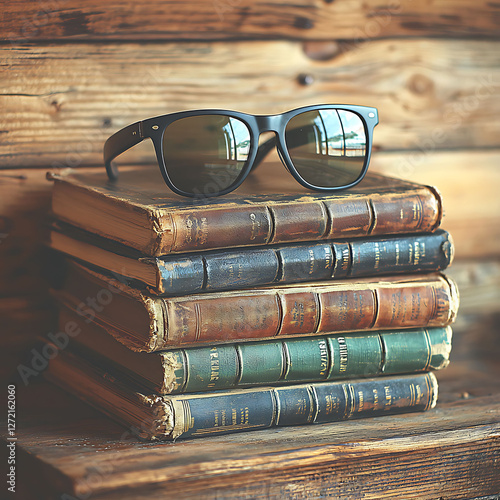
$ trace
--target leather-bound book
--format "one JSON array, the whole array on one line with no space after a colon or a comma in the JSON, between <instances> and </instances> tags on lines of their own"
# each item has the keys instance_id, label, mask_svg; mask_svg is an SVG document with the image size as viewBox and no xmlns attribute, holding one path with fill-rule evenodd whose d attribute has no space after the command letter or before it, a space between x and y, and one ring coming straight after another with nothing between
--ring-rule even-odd
<instances>
[{"instance_id":1,"label":"leather-bound book","mask_svg":"<svg viewBox=\"0 0 500 500\"><path fill-rule=\"evenodd\" d=\"M446 326L453 322L457 312L459 299L455 282L439 273L315 282L303 284L274 286L170 297L158 297L146 294L121 282L115 278L101 274L75 262L69 262L63 286L54 292L61 302L85 318L103 326L131 349L146 352L206 342L222 342L242 340L255 340L280 336L316 334L353 331Z\"/></svg>"},{"instance_id":2,"label":"leather-bound book","mask_svg":"<svg viewBox=\"0 0 500 500\"><path fill-rule=\"evenodd\" d=\"M54 181L52 204L52 210L56 218L80 228L131 247L148 256L159 256L177 253L223 248L266 245L290 242L323 240L418 232L431 232L439 226L443 214L441 197L435 188L370 173L356 187L334 194L319 193L305 189L284 172L282 166L269 163L262 166L254 173L234 192L222 197L206 199L183 198L170 192L164 184L157 167L149 166L123 169L118 180L109 181L104 170L93 173L83 173L68 170L48 176Z\"/></svg>"},{"instance_id":3,"label":"leather-bound book","mask_svg":"<svg viewBox=\"0 0 500 500\"><path fill-rule=\"evenodd\" d=\"M333 241L329 240L270 245L265 247L245 247L179 254L160 257L145 257L135 250L64 224L57 224L51 232L50 246L85 263L130 279L131 286L146 289L153 294L167 296L236 289L275 284L281 284L311 281L437 271L446 269L453 261L454 247L450 234L440 229L430 233L418 233L390 236L377 236Z\"/></svg>"},{"instance_id":4,"label":"leather-bound book","mask_svg":"<svg viewBox=\"0 0 500 500\"><path fill-rule=\"evenodd\" d=\"M201 346L167 350L150 353L134 352L119 342L103 328L62 307L59 316L59 334L51 337L60 350L69 346L80 351L85 357L97 360L111 372L159 394L175 394L270 385L328 381L440 370L448 366L451 349L452 330L450 326L401 330L343 333L264 340L251 342L205 344ZM68 325L75 326L71 331L71 337L64 333Z\"/></svg>"},{"instance_id":5,"label":"leather-bound book","mask_svg":"<svg viewBox=\"0 0 500 500\"><path fill-rule=\"evenodd\" d=\"M437 380L432 372L421 374L394 376L281 386L271 386L175 395L161 395L149 392L139 385L123 380L111 373L106 368L68 348L59 352L49 363L43 376L126 426L139 437L149 440L169 440L188 437L197 437L270 428L276 426L322 424L349 419L390 415L398 413L424 411L435 406L438 394ZM335 432L333 427L325 432Z\"/></svg>"}]
</instances>

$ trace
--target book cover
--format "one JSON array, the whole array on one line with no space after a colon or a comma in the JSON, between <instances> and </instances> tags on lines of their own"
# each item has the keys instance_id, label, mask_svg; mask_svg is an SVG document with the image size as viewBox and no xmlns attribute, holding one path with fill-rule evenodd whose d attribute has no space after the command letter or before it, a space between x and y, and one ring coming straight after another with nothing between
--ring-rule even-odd
<instances>
[{"instance_id":1,"label":"book cover","mask_svg":"<svg viewBox=\"0 0 500 500\"><path fill-rule=\"evenodd\" d=\"M139 252L68 225L57 224L50 233L50 246L91 266L129 278L131 285L161 296L178 295L227 290L266 285L358 277L438 271L446 269L453 261L454 245L449 233L440 229L430 233L419 233L391 236L376 236L346 240L293 243L256 247L249 247L188 253L159 257L144 257Z\"/></svg>"},{"instance_id":2,"label":"book cover","mask_svg":"<svg viewBox=\"0 0 500 500\"><path fill-rule=\"evenodd\" d=\"M370 173L354 188L335 194L327 194L309 191L284 174L281 165L265 164L234 192L220 198L199 200L183 198L172 193L164 186L158 169L151 166L122 169L119 179L112 182L108 180L105 172L85 173L70 170L48 175L53 181L52 213L59 219L85 230L132 247L146 255L155 256L191 251L292 242L417 232L431 232L439 226L443 214L441 197L435 188Z\"/></svg>"},{"instance_id":3,"label":"book cover","mask_svg":"<svg viewBox=\"0 0 500 500\"><path fill-rule=\"evenodd\" d=\"M59 316L59 331L63 332L72 327L71 347L80 350L88 359L95 359L112 373L142 385L148 390L160 394L174 394L229 389L254 386L327 381L439 370L448 366L451 347L452 332L451 327L330 334L251 342L216 344L146 353L132 351L95 323L88 323L81 317L63 307Z\"/></svg>"},{"instance_id":4,"label":"book cover","mask_svg":"<svg viewBox=\"0 0 500 500\"><path fill-rule=\"evenodd\" d=\"M391 376L372 379L355 379L347 381L304 384L276 387L262 387L167 396L149 393L139 386L122 380L110 373L105 368L67 349L53 358L44 374L47 379L92 405L112 418L125 425L141 438L149 440L170 440L263 429L279 426L313 424L324 424L348 419L381 416L407 412L425 411L435 406L438 394L437 380L432 372L415 375Z\"/></svg>"},{"instance_id":5,"label":"book cover","mask_svg":"<svg viewBox=\"0 0 500 500\"><path fill-rule=\"evenodd\" d=\"M53 292L61 302L89 321L94 321L104 327L131 349L148 352L197 343L261 339L287 335L319 334L351 331L446 326L454 322L459 302L458 291L454 281L439 273L394 277L354 279L257 288L162 298L145 294L109 276L103 275L74 262L69 262L63 286Z\"/></svg>"}]
</instances>

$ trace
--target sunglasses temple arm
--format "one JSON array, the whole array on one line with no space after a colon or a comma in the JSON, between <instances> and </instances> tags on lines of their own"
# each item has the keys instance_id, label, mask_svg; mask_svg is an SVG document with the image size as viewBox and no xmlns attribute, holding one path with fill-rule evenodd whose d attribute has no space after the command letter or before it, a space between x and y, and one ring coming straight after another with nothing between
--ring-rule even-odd
<instances>
[{"instance_id":1,"label":"sunglasses temple arm","mask_svg":"<svg viewBox=\"0 0 500 500\"><path fill-rule=\"evenodd\" d=\"M114 180L118 178L118 170L115 163L112 160L127 150L141 142L144 138L142 131L142 122L138 122L120 130L107 139L105 143L103 152L106 169L109 180Z\"/></svg>"}]
</instances>

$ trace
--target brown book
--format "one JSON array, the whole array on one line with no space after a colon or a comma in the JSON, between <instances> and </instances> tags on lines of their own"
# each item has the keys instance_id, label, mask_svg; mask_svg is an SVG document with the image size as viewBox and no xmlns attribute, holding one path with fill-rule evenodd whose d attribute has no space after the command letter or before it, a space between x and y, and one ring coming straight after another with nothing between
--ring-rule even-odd
<instances>
[{"instance_id":1,"label":"brown book","mask_svg":"<svg viewBox=\"0 0 500 500\"><path fill-rule=\"evenodd\" d=\"M364 330L445 326L454 321L458 306L458 293L455 283L440 273L372 279L346 280L307 283L303 285L287 285L164 298L147 295L116 280L74 263L69 263L63 288L55 293L63 303L87 319L104 327L120 341L132 349L150 352L172 347L208 342L221 342L268 338L286 335L301 335Z\"/></svg>"},{"instance_id":2,"label":"brown book","mask_svg":"<svg viewBox=\"0 0 500 500\"><path fill-rule=\"evenodd\" d=\"M59 315L59 331L64 333L68 325L74 326L71 339L62 333L52 339L60 350L70 348L90 359L94 359L112 373L158 394L176 394L271 385L284 385L414 373L443 369L448 366L451 349L452 331L451 326L441 327L311 335L232 343L210 343L197 346L159 351L151 353L134 352L119 342L103 328L79 316L65 307L61 307Z\"/></svg>"},{"instance_id":3,"label":"brown book","mask_svg":"<svg viewBox=\"0 0 500 500\"><path fill-rule=\"evenodd\" d=\"M234 192L219 198L202 200L183 198L170 192L164 184L157 167L125 168L116 182L109 182L104 169L91 174L72 171L48 175L54 181L52 210L57 218L85 230L119 242L150 256L209 249L265 245L278 243L418 232L431 232L439 226L442 216L442 205L440 195L434 188L371 173L358 185L339 194L326 194L306 190L283 172L282 166L269 163L264 165Z\"/></svg>"}]
</instances>

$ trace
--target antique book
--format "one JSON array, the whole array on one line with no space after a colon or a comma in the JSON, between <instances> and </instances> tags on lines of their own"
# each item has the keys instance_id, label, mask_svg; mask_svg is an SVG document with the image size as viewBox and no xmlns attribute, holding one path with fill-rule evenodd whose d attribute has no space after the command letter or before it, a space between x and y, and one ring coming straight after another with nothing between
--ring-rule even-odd
<instances>
[{"instance_id":1,"label":"antique book","mask_svg":"<svg viewBox=\"0 0 500 500\"><path fill-rule=\"evenodd\" d=\"M214 344L149 353L135 352L127 348L102 328L63 307L60 311L59 320L60 333L68 330L68 324L72 327L71 345L79 349L86 357L97 360L111 372L144 386L147 390L161 394L172 394L219 390L262 385L313 382L418 372L443 369L449 364L452 334L451 326L443 327L337 334L224 344Z\"/></svg>"},{"instance_id":2,"label":"antique book","mask_svg":"<svg viewBox=\"0 0 500 500\"><path fill-rule=\"evenodd\" d=\"M441 197L435 188L370 173L354 188L335 194L320 193L307 190L283 173L281 164L268 163L255 172L234 192L219 198L202 200L183 198L167 191L157 167L124 168L116 181L109 181L104 170L92 174L69 170L48 176L54 181L52 203L52 211L56 218L80 228L134 248L145 255L156 256L191 251L325 239L334 239L417 232L431 232L439 226L443 214Z\"/></svg>"},{"instance_id":3,"label":"antique book","mask_svg":"<svg viewBox=\"0 0 500 500\"><path fill-rule=\"evenodd\" d=\"M103 326L130 349L148 352L203 342L237 341L276 337L280 335L293 335L330 333L360 330L373 330L445 326L453 322L458 308L458 292L455 282L438 273L407 276L343 280L226 291L173 297L154 297L74 262L69 262L63 286L54 292L61 302L82 316Z\"/></svg>"},{"instance_id":4,"label":"antique book","mask_svg":"<svg viewBox=\"0 0 500 500\"><path fill-rule=\"evenodd\" d=\"M145 257L135 250L64 224L56 224L50 235L51 247L86 263L131 279L132 286L146 288L151 293L161 295L177 295L226 290L273 284L395 274L438 271L447 268L453 260L454 250L453 242L448 232L439 229L431 233L412 234L386 237L378 236L348 240L292 243L259 247L248 247L198 252L160 257Z\"/></svg>"},{"instance_id":5,"label":"antique book","mask_svg":"<svg viewBox=\"0 0 500 500\"><path fill-rule=\"evenodd\" d=\"M43 374L46 378L125 425L141 438L151 440L169 440L188 437L200 437L225 433L255 430L277 426L328 423L347 419L380 416L406 412L424 411L435 406L438 394L437 380L432 372L413 375L390 376L368 379L353 379L348 381L324 382L274 387L273 386L177 395L161 395L147 392L142 386L121 379L110 373L107 368L66 348L52 359Z\"/></svg>"}]
</instances>

